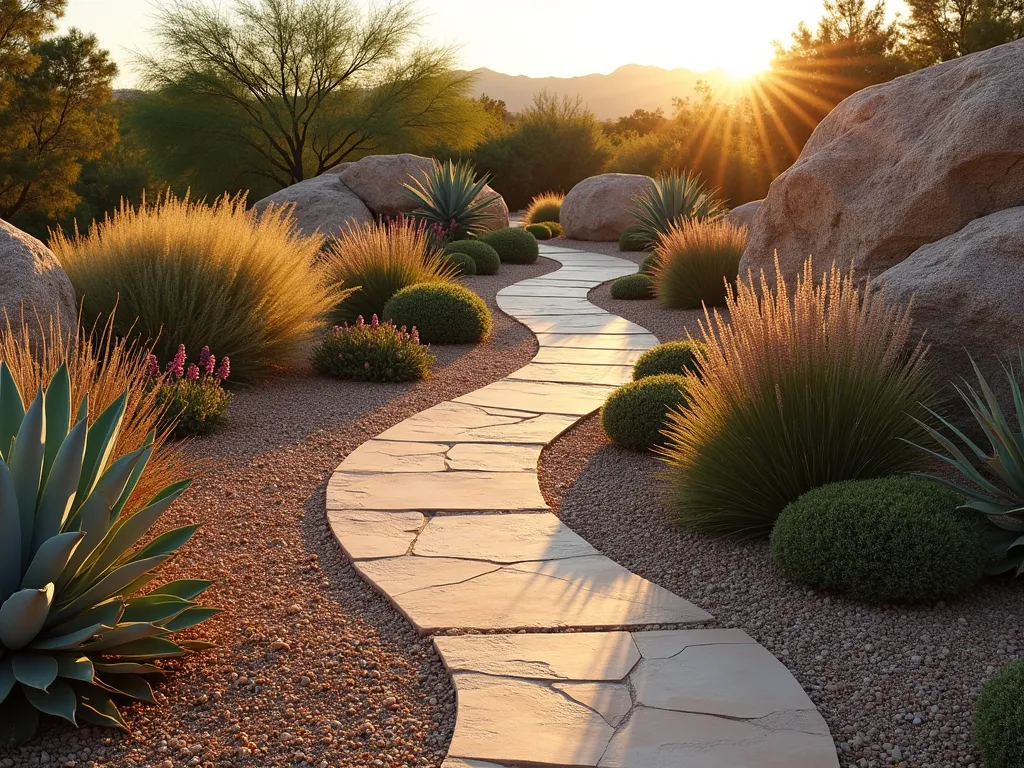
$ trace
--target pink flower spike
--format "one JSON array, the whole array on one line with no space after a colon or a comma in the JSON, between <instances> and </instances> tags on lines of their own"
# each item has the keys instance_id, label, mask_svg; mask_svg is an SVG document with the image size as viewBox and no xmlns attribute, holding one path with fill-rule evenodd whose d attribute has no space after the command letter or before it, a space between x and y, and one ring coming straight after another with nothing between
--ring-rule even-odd
<instances>
[{"instance_id":1,"label":"pink flower spike","mask_svg":"<svg viewBox=\"0 0 1024 768\"><path fill-rule=\"evenodd\" d=\"M155 354L150 353L147 357L147 374L154 377L159 376L160 372L158 359Z\"/></svg>"},{"instance_id":2,"label":"pink flower spike","mask_svg":"<svg viewBox=\"0 0 1024 768\"><path fill-rule=\"evenodd\" d=\"M216 362L215 356L211 354L208 358L206 363L205 370L206 375L213 375L215 370Z\"/></svg>"},{"instance_id":3,"label":"pink flower spike","mask_svg":"<svg viewBox=\"0 0 1024 768\"><path fill-rule=\"evenodd\" d=\"M188 365L187 372L187 379L193 381L198 379L200 371L198 365L193 363Z\"/></svg>"},{"instance_id":4,"label":"pink flower spike","mask_svg":"<svg viewBox=\"0 0 1024 768\"><path fill-rule=\"evenodd\" d=\"M357 327L362 327L365 323L362 315L357 316L357 321L356 323Z\"/></svg>"},{"instance_id":5,"label":"pink flower spike","mask_svg":"<svg viewBox=\"0 0 1024 768\"><path fill-rule=\"evenodd\" d=\"M373 314L371 321L371 327L375 329L379 327L379 320L377 314Z\"/></svg>"},{"instance_id":6,"label":"pink flower spike","mask_svg":"<svg viewBox=\"0 0 1024 768\"><path fill-rule=\"evenodd\" d=\"M216 373L216 377L218 381L222 382L227 379L230 373L230 360L228 356L222 358Z\"/></svg>"},{"instance_id":7,"label":"pink flower spike","mask_svg":"<svg viewBox=\"0 0 1024 768\"><path fill-rule=\"evenodd\" d=\"M364 369L368 370L370 367L370 366L369 362L364 362Z\"/></svg>"},{"instance_id":8,"label":"pink flower spike","mask_svg":"<svg viewBox=\"0 0 1024 768\"><path fill-rule=\"evenodd\" d=\"M185 344L179 344L176 354L168 366L168 370L176 377L179 378L184 375L186 356Z\"/></svg>"},{"instance_id":9,"label":"pink flower spike","mask_svg":"<svg viewBox=\"0 0 1024 768\"><path fill-rule=\"evenodd\" d=\"M198 365L200 369L205 369L208 361L211 355L209 346L204 346L201 351L199 358Z\"/></svg>"}]
</instances>

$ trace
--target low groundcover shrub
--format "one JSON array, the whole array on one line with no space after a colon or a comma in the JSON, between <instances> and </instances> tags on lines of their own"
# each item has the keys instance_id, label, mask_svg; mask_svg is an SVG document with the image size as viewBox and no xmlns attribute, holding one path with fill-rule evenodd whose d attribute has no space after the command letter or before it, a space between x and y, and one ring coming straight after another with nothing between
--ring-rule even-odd
<instances>
[{"instance_id":1,"label":"low groundcover shrub","mask_svg":"<svg viewBox=\"0 0 1024 768\"><path fill-rule=\"evenodd\" d=\"M524 264L531 264L537 261L539 253L537 239L529 232L523 229L514 227L493 231L481 237L480 240L494 248L503 263Z\"/></svg>"},{"instance_id":2,"label":"low groundcover shrub","mask_svg":"<svg viewBox=\"0 0 1024 768\"><path fill-rule=\"evenodd\" d=\"M686 380L682 375L662 374L627 383L613 391L608 397L601 411L602 425L608 435L615 443L634 450L647 450L664 443L664 437L661 433L665 427L668 411L677 409L686 403Z\"/></svg>"},{"instance_id":3,"label":"low groundcover shrub","mask_svg":"<svg viewBox=\"0 0 1024 768\"><path fill-rule=\"evenodd\" d=\"M984 684L975 706L973 721L973 740L981 755L984 768L1024 768L1024 661L1017 661L1003 667Z\"/></svg>"},{"instance_id":4,"label":"low groundcover shrub","mask_svg":"<svg viewBox=\"0 0 1024 768\"><path fill-rule=\"evenodd\" d=\"M646 351L639 357L634 365L633 378L635 380L664 373L680 374L691 373L699 374L699 359L704 347L701 342L690 340L678 340L660 344Z\"/></svg>"},{"instance_id":5,"label":"low groundcover shrub","mask_svg":"<svg viewBox=\"0 0 1024 768\"><path fill-rule=\"evenodd\" d=\"M420 337L425 343L448 344L474 343L484 340L490 334L492 319L487 305L477 294L462 286L454 284L429 283L409 287L397 293L389 300L384 309L384 317L396 325L418 329Z\"/></svg>"},{"instance_id":6,"label":"low groundcover shrub","mask_svg":"<svg viewBox=\"0 0 1024 768\"><path fill-rule=\"evenodd\" d=\"M653 281L650 276L642 273L638 273L618 278L610 285L610 294L612 299L633 300L654 299Z\"/></svg>"},{"instance_id":7,"label":"low groundcover shrub","mask_svg":"<svg viewBox=\"0 0 1024 768\"><path fill-rule=\"evenodd\" d=\"M445 249L446 254L462 253L472 258L475 264L475 274L482 275L492 275L498 273L500 266L500 259L493 247L479 240L465 240L449 243Z\"/></svg>"},{"instance_id":8,"label":"low groundcover shrub","mask_svg":"<svg viewBox=\"0 0 1024 768\"><path fill-rule=\"evenodd\" d=\"M538 223L536 224L529 224L524 227L524 229L535 237L538 241L551 239L553 233L546 223Z\"/></svg>"},{"instance_id":9,"label":"low groundcover shrub","mask_svg":"<svg viewBox=\"0 0 1024 768\"><path fill-rule=\"evenodd\" d=\"M391 322L380 323L375 314L368 325L360 316L354 325L335 326L312 351L311 361L315 369L321 374L348 380L382 382L401 382L426 378L435 359L428 347L420 343L418 330L414 327L408 332L405 326L398 328Z\"/></svg>"}]
</instances>

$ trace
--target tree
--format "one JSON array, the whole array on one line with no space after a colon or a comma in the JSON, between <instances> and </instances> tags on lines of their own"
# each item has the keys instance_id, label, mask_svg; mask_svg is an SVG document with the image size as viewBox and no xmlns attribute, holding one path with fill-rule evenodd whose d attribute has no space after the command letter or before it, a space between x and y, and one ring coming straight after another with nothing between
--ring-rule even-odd
<instances>
[{"instance_id":1,"label":"tree","mask_svg":"<svg viewBox=\"0 0 1024 768\"><path fill-rule=\"evenodd\" d=\"M9 103L15 89L15 79L30 74L38 64L38 58L31 49L45 35L52 33L56 27L56 20L63 15L66 0L0 0L0 110Z\"/></svg>"},{"instance_id":2,"label":"tree","mask_svg":"<svg viewBox=\"0 0 1024 768\"><path fill-rule=\"evenodd\" d=\"M906 46L907 55L919 66L925 66L989 48L1024 37L1024 0L906 0L911 14L903 26L908 39Z\"/></svg>"},{"instance_id":3,"label":"tree","mask_svg":"<svg viewBox=\"0 0 1024 768\"><path fill-rule=\"evenodd\" d=\"M353 0L236 0L229 11L199 0L174 0L160 10L155 31L157 53L138 57L143 82L152 91L133 106L133 121L167 179L186 181L209 193L255 186L274 190L318 174L341 161L380 151L406 151L445 139L456 147L472 145L482 127L482 108L468 99L470 75L454 72L452 49L412 45L420 23L410 0L395 0L362 14Z\"/></svg>"},{"instance_id":4,"label":"tree","mask_svg":"<svg viewBox=\"0 0 1024 768\"><path fill-rule=\"evenodd\" d=\"M606 131L610 134L620 134L624 135L633 134L637 136L644 136L656 131L664 125L666 121L663 110L659 108L653 111L638 108L629 115L620 117L612 123L607 126Z\"/></svg>"}]
</instances>

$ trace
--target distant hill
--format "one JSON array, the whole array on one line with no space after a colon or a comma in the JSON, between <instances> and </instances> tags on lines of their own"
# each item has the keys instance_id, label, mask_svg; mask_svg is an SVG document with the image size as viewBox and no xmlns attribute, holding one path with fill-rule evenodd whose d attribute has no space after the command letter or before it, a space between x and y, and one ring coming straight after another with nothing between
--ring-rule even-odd
<instances>
[{"instance_id":1,"label":"distant hill","mask_svg":"<svg viewBox=\"0 0 1024 768\"><path fill-rule=\"evenodd\" d=\"M476 96L483 94L496 99L504 100L509 111L515 113L532 103L534 94L545 89L558 95L581 96L600 120L612 119L629 114L638 108L653 110L660 107L669 115L673 96L685 97L693 94L696 83L701 79L711 85L715 92L725 97L732 86L729 77L721 70L697 72L682 68L669 70L658 67L629 64L621 67L609 74L594 74L570 78L514 76L483 68L471 71L476 77L474 92Z\"/></svg>"}]
</instances>

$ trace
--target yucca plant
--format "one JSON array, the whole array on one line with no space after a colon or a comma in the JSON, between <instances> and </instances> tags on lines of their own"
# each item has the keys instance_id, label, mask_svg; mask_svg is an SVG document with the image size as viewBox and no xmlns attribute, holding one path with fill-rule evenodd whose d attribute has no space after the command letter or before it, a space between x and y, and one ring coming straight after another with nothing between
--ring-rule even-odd
<instances>
[{"instance_id":1,"label":"yucca plant","mask_svg":"<svg viewBox=\"0 0 1024 768\"><path fill-rule=\"evenodd\" d=\"M978 382L977 389L965 380L963 388L955 387L989 443L989 452L985 450L945 418L933 413L934 417L965 446L988 471L987 477L949 437L928 424L921 425L946 453L941 453L922 446L923 450L956 469L970 484L959 483L940 477L934 479L957 490L969 499L961 508L979 513L990 523L988 572L994 574L1012 572L1017 576L1024 574L1024 397L1020 380L1024 375L1024 348L1019 353L1020 370L1015 372L1012 365L1004 368L1010 387L1015 413L1015 424L1007 419L993 391L975 361L971 360Z\"/></svg>"},{"instance_id":2,"label":"yucca plant","mask_svg":"<svg viewBox=\"0 0 1024 768\"><path fill-rule=\"evenodd\" d=\"M488 195L482 194L490 176L477 177L473 164L448 160L441 164L435 163L434 168L421 179L412 178L412 183L403 184L409 197L416 201L419 207L409 214L414 220L439 230L443 241L467 239L475 237L486 231L487 207L498 199L498 194Z\"/></svg>"},{"instance_id":3,"label":"yucca plant","mask_svg":"<svg viewBox=\"0 0 1024 768\"><path fill-rule=\"evenodd\" d=\"M852 274L842 275L834 265L824 276L814 272L809 258L791 293L776 263L776 288L770 288L763 272L758 283L741 280L727 298L728 321L716 310L701 323L703 347L697 352L700 374L686 373L688 405L684 412L670 414L665 452L674 511L680 524L708 532L757 536L767 534L783 508L806 491L831 482L879 477L922 469L923 454L906 441L925 442L935 390L923 343L914 339L908 307L892 305L882 291L858 286Z\"/></svg>"},{"instance_id":4,"label":"yucca plant","mask_svg":"<svg viewBox=\"0 0 1024 768\"><path fill-rule=\"evenodd\" d=\"M115 696L155 702L148 678L162 672L155 660L181 656L211 645L201 640L171 641L168 636L201 623L219 612L194 602L210 582L193 580L173 581L143 596L131 596L154 579L154 571L191 538L197 526L191 525L167 531L138 546L169 505L188 488L189 480L166 486L133 515L124 509L153 451L153 434L139 449L114 459L113 452L124 418L128 393L122 394L89 425L87 397L74 414L68 369L62 365L25 410L21 394L6 364L0 363L0 743L14 748L35 734L41 712L76 723L127 728L115 703Z\"/></svg>"},{"instance_id":5,"label":"yucca plant","mask_svg":"<svg viewBox=\"0 0 1024 768\"><path fill-rule=\"evenodd\" d=\"M667 234L658 237L652 269L655 295L665 307L680 309L698 309L702 306L724 306L729 288L735 285L738 275L739 263L745 247L747 234L745 228L740 228L721 220L707 221L688 220L678 225L673 224Z\"/></svg>"},{"instance_id":6,"label":"yucca plant","mask_svg":"<svg viewBox=\"0 0 1024 768\"><path fill-rule=\"evenodd\" d=\"M717 191L709 189L698 174L671 171L655 178L653 185L635 199L632 214L638 221L636 237L655 243L660 235L666 235L672 227L692 220L701 221L720 218L727 212L723 203L717 196Z\"/></svg>"}]
</instances>

